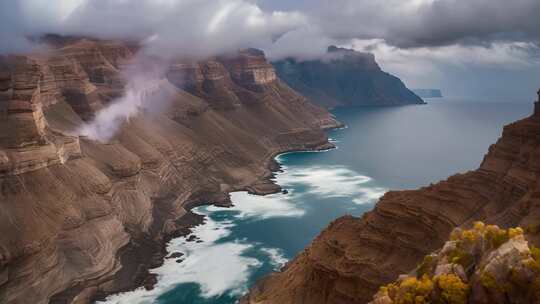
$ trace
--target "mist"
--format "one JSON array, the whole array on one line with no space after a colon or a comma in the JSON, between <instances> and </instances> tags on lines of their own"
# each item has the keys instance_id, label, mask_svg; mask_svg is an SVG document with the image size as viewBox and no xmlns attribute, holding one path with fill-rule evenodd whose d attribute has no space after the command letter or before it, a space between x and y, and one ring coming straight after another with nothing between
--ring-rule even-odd
<instances>
[{"instance_id":1,"label":"mist","mask_svg":"<svg viewBox=\"0 0 540 304\"><path fill-rule=\"evenodd\" d=\"M536 0L341 0L330 1L322 0L62 0L55 1L38 0L5 0L0 3L0 53L34 52L37 46L26 39L48 33L91 36L98 38L134 39L141 42L145 53L166 59L177 58L201 59L249 47L262 48L273 61L292 56L300 61L322 58L330 44L373 52L383 69L400 77L411 87L431 87L442 88L451 95L484 96L488 91L498 96L506 85L513 85L507 92L529 92L533 87L540 70L540 2ZM497 93L491 88L502 88Z\"/></svg>"},{"instance_id":2,"label":"mist","mask_svg":"<svg viewBox=\"0 0 540 304\"><path fill-rule=\"evenodd\" d=\"M117 99L113 100L104 108L97 112L95 117L92 121L85 123L76 130L76 135L84 136L105 143L111 140L125 123L143 111L150 114L162 112L166 108L170 101L166 96L156 93L160 90L160 86L165 80L165 73L168 66L167 62L163 60L149 56L143 52L136 57L121 73L126 82L123 95Z\"/></svg>"}]
</instances>

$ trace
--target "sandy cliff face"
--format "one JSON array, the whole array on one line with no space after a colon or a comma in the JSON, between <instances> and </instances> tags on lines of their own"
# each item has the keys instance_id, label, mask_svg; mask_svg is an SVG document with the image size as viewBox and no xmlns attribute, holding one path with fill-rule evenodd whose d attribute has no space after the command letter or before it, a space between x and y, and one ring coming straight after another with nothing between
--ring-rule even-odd
<instances>
[{"instance_id":1,"label":"sandy cliff face","mask_svg":"<svg viewBox=\"0 0 540 304\"><path fill-rule=\"evenodd\" d=\"M540 201L538 181L540 170L540 111L536 111L533 116L506 126L502 136L489 150L478 170L453 176L445 181L417 190L389 192L378 202L374 210L359 218L348 216L337 219L331 224L301 253L280 272L271 275L252 288L251 293L244 299L246 303L367 303L380 286L396 279L399 274L407 273L417 265L425 255L442 246L454 227L470 225L473 221L480 220L503 227L521 226L527 229L529 241L537 246L540 242L539 228L540 222Z\"/></svg>"},{"instance_id":2,"label":"sandy cliff face","mask_svg":"<svg viewBox=\"0 0 540 304\"><path fill-rule=\"evenodd\" d=\"M388 106L424 103L421 98L408 89L400 79L381 70L373 54L357 52L352 50L331 46L323 59L318 60L298 61L294 59L287 59L279 61L273 63L279 76L294 89L313 100L318 104L325 107L348 106Z\"/></svg>"},{"instance_id":3,"label":"sandy cliff face","mask_svg":"<svg viewBox=\"0 0 540 304\"><path fill-rule=\"evenodd\" d=\"M287 150L324 148L329 145L322 128L333 127L338 124L326 111L312 105L277 79L262 53L251 50L230 58L194 63L173 63L166 78L150 86L150 92L170 102L162 113L140 113L124 123L116 136L106 144L72 134L85 121L91 121L97 112L123 93L122 67L131 64L135 48L124 43L75 39L65 40L56 37L57 50L46 56L2 56L0 65L0 232L0 303L85 303L95 297L141 284L151 285L153 279L145 273L148 268L159 264L164 254L163 245L169 236L186 232L187 227L201 220L188 211L196 204L211 202L228 203L227 192L239 189L262 193L277 189L268 182L273 155Z\"/></svg>"}]
</instances>

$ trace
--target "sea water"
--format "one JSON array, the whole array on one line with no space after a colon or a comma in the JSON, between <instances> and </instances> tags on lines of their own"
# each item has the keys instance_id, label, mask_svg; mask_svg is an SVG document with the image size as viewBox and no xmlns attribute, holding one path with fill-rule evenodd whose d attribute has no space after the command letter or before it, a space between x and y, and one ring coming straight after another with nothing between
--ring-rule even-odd
<instances>
[{"instance_id":1,"label":"sea water","mask_svg":"<svg viewBox=\"0 0 540 304\"><path fill-rule=\"evenodd\" d=\"M235 303L256 280L273 271L277 271L289 260L306 247L315 236L335 218L348 214L359 216L373 208L377 199L390 189L416 188L443 179L452 174L477 168L488 148L500 136L503 125L529 115L532 111L532 103L493 103L462 100L436 99L427 105L379 108L338 109L333 112L339 120L346 124L347 128L330 131L328 135L338 148L324 152L303 152L282 154L276 158L282 166L283 172L277 174L276 182L289 192L256 197L245 192L232 193L231 198L235 206L231 208L208 206L196 208L194 212L205 215L205 224L192 229L197 241L188 242L186 237L175 238L166 247L170 253L179 252L184 255L179 258L168 258L162 266L151 271L159 276L156 286L151 292L141 288L134 291L111 296L107 299L107 303L161 303L165 304L194 303Z\"/></svg>"}]
</instances>

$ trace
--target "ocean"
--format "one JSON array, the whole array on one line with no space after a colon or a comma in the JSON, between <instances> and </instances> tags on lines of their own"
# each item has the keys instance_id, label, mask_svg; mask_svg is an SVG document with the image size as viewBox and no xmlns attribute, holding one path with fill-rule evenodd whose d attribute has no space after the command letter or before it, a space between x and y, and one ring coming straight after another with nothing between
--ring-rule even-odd
<instances>
[{"instance_id":1,"label":"ocean","mask_svg":"<svg viewBox=\"0 0 540 304\"><path fill-rule=\"evenodd\" d=\"M468 100L443 99L430 99L426 105L337 109L332 112L347 128L329 131L329 136L338 148L322 152L299 152L282 154L276 157L284 170L276 175L276 182L289 192L256 197L245 192L231 193L234 208L222 208L211 206L198 207L193 211L206 216L205 223L193 229L194 241L188 241L186 236L174 239L167 245L170 253L183 253L181 257L166 259L163 266L151 271L158 275L158 282L154 290L148 291L141 288L134 291L110 296L106 303L159 303L163 304L196 303L210 303L214 304L235 303L255 281L272 271L278 270L289 260L304 249L320 231L336 218L348 214L359 216L372 209L378 198L389 190L412 189L434 183L456 173L476 169L490 146L501 134L503 125L532 114L532 102L497 103Z\"/></svg>"}]
</instances>

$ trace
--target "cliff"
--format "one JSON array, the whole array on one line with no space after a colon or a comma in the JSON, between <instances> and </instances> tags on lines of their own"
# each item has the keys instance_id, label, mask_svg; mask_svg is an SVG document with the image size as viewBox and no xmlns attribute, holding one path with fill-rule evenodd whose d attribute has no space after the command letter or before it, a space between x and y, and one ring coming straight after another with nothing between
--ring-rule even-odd
<instances>
[{"instance_id":1,"label":"cliff","mask_svg":"<svg viewBox=\"0 0 540 304\"><path fill-rule=\"evenodd\" d=\"M407 273L422 261L423 257L441 247L455 227L466 227L479 220L505 228L521 226L528 232L527 237L530 243L536 246L540 245L540 190L538 183L540 168L540 108L537 103L534 115L505 127L501 138L490 148L481 165L477 170L453 176L444 181L416 190L387 192L380 200L372 211L365 214L360 218L345 216L334 221L302 252L280 272L272 274L259 282L244 299L242 303L368 303L380 286L396 280L399 274Z\"/></svg>"},{"instance_id":2,"label":"cliff","mask_svg":"<svg viewBox=\"0 0 540 304\"><path fill-rule=\"evenodd\" d=\"M401 275L397 281L381 287L369 304L420 303L491 303L495 304L514 303L537 303L540 299L540 249L530 245L525 238L523 229L519 227L506 230L494 225L486 225L481 222L476 222L473 229L465 230L457 228L452 232L450 239L441 249L425 257L420 265L409 274Z\"/></svg>"},{"instance_id":3,"label":"cliff","mask_svg":"<svg viewBox=\"0 0 540 304\"><path fill-rule=\"evenodd\" d=\"M278 75L282 79L291 87L309 98L319 105L327 107L346 106L389 106L424 103L421 98L407 88L400 79L383 71L376 62L373 54L359 52L352 50L330 46L325 57L319 60L300 61L293 59L287 59L279 61L273 63Z\"/></svg>"},{"instance_id":4,"label":"cliff","mask_svg":"<svg viewBox=\"0 0 540 304\"><path fill-rule=\"evenodd\" d=\"M320 149L330 147L323 129L339 125L328 112L309 103L278 79L261 51L249 50L228 58L216 58L201 62L172 62L164 78L148 83L143 95L168 101L160 112L151 112L141 109L122 124L115 136L105 144L80 135L76 132L84 122L92 122L99 112L124 94L126 80L122 72L133 63L137 46L119 41L106 41L50 36L55 49L46 55L0 57L0 250L0 303L87 303L108 294L143 285L151 288L154 278L148 275L147 268L159 265L164 255L164 244L170 237L184 233L201 220L190 212L191 207L205 203L229 204L228 192L244 189L257 193L267 193L280 189L269 181L275 154L291 150Z\"/></svg>"}]
</instances>

